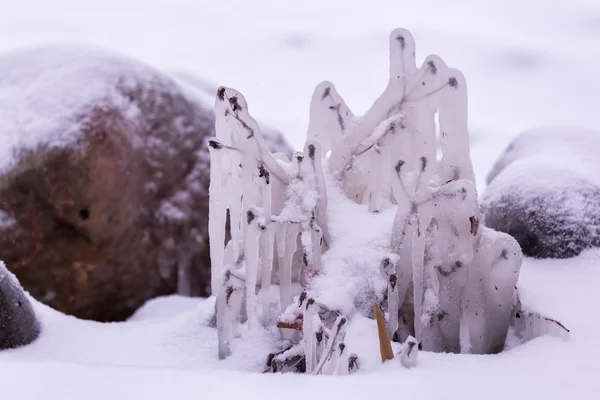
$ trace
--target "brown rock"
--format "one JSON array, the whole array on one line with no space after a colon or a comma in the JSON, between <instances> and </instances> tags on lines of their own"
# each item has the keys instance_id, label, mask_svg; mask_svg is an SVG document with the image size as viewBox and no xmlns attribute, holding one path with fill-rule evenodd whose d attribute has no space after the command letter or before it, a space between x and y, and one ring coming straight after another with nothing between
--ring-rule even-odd
<instances>
[{"instance_id":1,"label":"brown rock","mask_svg":"<svg viewBox=\"0 0 600 400\"><path fill-rule=\"evenodd\" d=\"M16 115L0 132L0 139L11 146L14 157L7 161L5 153L0 153L0 258L34 297L61 311L83 318L105 321L124 320L149 298L176 292L204 297L209 294L210 278L207 226L209 159L204 140L213 135L214 117L211 110L169 77L142 64L114 54L80 48L48 48L16 52L0 57L0 92L16 93L17 100L0 96L0 108L16 108Z\"/></svg>"}]
</instances>

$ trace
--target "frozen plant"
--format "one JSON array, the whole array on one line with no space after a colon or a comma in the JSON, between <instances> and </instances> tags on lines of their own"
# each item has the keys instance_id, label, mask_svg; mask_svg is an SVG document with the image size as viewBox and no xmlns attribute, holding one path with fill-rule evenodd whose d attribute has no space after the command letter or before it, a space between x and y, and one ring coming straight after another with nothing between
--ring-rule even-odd
<instances>
[{"instance_id":1,"label":"frozen plant","mask_svg":"<svg viewBox=\"0 0 600 400\"><path fill-rule=\"evenodd\" d=\"M319 83L312 97L307 142L302 152L295 153L291 160L281 154L271 154L242 94L232 89L219 87L216 100L216 137L209 142L211 155L210 215L209 232L211 243L212 289L217 298L217 318L220 358L228 356L236 323L247 321L250 330L276 322L291 346L269 357L267 371L303 371L309 373L346 374L359 366L357 357L350 354L344 340L348 317L321 302L311 286L325 268L322 255L335 240L328 217L328 186L340 186L350 202L360 203L375 213L394 206L396 210L387 256L381 260L380 273L388 283L384 294L387 322L378 307L380 336L403 341L400 358L404 366L413 366L419 349L438 352L463 352L461 337L469 336L469 352L485 354L502 352L510 324L515 325L516 287L522 259L521 249L513 238L480 225L480 214L469 146L466 81L460 71L448 67L438 56L428 56L420 67L416 66L414 41L408 30L395 29L390 36L390 74L387 88L362 117L355 116L330 82ZM278 284L281 315L270 315L266 293L271 284ZM394 358L390 345L382 343L382 360ZM294 288L300 285L303 291L294 301Z\"/></svg>"},{"instance_id":2,"label":"frozen plant","mask_svg":"<svg viewBox=\"0 0 600 400\"><path fill-rule=\"evenodd\" d=\"M297 298L297 302L291 305L279 319L277 327L283 330L296 330L302 332L302 338L294 342L288 349L268 357L267 364L267 370L273 372L294 369L304 372L317 375L322 374L345 375L358 369L357 355L350 355L344 341L347 324L347 318L339 312L330 310L326 307L316 302L314 298L308 298L305 290ZM298 367L300 361L304 362Z\"/></svg>"},{"instance_id":3,"label":"frozen plant","mask_svg":"<svg viewBox=\"0 0 600 400\"><path fill-rule=\"evenodd\" d=\"M386 89L363 117L355 118L331 83L320 84L313 98L309 136L321 139L330 146L329 170L340 181L347 196L354 201L367 204L371 211L379 211L389 203L395 203L397 208L390 245L391 255L382 260L382 274L389 282L387 291L388 327L390 334L398 336L414 335L424 350L460 352L461 320L465 319L473 353L496 353L503 349L510 322L514 293L522 258L519 246L510 236L479 226L480 215L470 155L467 122L467 92L465 79L459 71L449 68L438 56L428 56L420 67L416 67L414 39L405 29L395 29L390 36L390 77ZM409 327L398 311L407 303L414 304L414 323ZM438 137L442 149L437 149Z\"/></svg>"},{"instance_id":4,"label":"frozen plant","mask_svg":"<svg viewBox=\"0 0 600 400\"><path fill-rule=\"evenodd\" d=\"M216 102L216 137L209 141L211 164L209 235L211 243L212 291L217 297L217 321L219 337L219 358L229 355L229 344L238 314L245 312L251 330L269 321L266 290L272 283L273 270L277 267L280 290L280 305L283 310L291 304L294 253L300 248L302 255L302 265L300 269L300 283L306 288L311 278L321 270L321 254L328 240L327 230L320 227L326 225L326 191L320 146L317 141L308 141L303 152L297 152L290 161L282 154L273 155L268 150L257 123L249 113L247 103L241 94L235 90L222 87L218 90ZM240 293L246 307L239 307L236 296ZM227 235L231 239L225 246ZM232 276L236 277L234 286Z\"/></svg>"}]
</instances>

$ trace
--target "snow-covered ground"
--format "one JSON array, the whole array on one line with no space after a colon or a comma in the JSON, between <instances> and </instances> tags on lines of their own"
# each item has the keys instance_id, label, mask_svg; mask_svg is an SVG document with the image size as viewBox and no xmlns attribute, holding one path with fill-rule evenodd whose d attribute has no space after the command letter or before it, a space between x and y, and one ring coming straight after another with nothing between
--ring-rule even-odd
<instances>
[{"instance_id":1,"label":"snow-covered ground","mask_svg":"<svg viewBox=\"0 0 600 400\"><path fill-rule=\"evenodd\" d=\"M597 0L507 0L503 1L443 0L304 1L292 3L272 0L198 1L189 0L19 1L0 0L0 51L33 44L62 42L95 44L133 55L161 68L193 71L216 85L224 84L244 92L254 115L283 131L296 148L302 146L308 121L308 105L315 85L323 79L331 80L356 114L361 114L384 88L387 79L389 31L398 26L410 29L416 39L418 60L435 51L450 65L462 69L469 86L471 151L479 188L483 189L485 175L508 141L522 129L544 125L571 125L594 128L600 125L598 67L600 59L600 4ZM525 260L519 283L525 304L564 323L572 332L568 343L545 336L498 356L420 354L418 367L409 371L392 362L349 377L325 377L265 375L230 369L259 371L269 349L264 346L272 332L261 332L234 346L234 357L221 363L216 358L216 332L201 328L211 314L213 300L190 300L173 297L150 304L128 323L103 325L77 321L36 304L46 330L38 342L24 349L0 353L0 399L35 399L182 398L191 396L206 398L380 398L395 397L489 399L595 399L600 391L597 375L600 350L596 342L600 325L595 294L600 286L600 250L593 250L571 260ZM376 337L373 321L356 319L351 328L362 337ZM373 339L373 351L377 355L378 343Z\"/></svg>"}]
</instances>

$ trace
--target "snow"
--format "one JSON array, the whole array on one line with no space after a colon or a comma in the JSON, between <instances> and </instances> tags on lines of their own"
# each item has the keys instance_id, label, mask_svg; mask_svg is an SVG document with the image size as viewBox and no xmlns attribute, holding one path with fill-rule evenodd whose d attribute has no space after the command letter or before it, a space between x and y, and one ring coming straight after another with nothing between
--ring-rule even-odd
<instances>
[{"instance_id":1,"label":"snow","mask_svg":"<svg viewBox=\"0 0 600 400\"><path fill-rule=\"evenodd\" d=\"M600 41L600 4L595 0L509 0L501 2L422 0L403 1L373 0L368 7L352 7L342 1L289 3L264 0L204 3L181 0L77 2L73 0L2 2L0 17L0 50L51 42L95 44L135 56L159 68L193 71L215 83L237 88L249 98L254 116L284 131L296 149L300 149L306 135L309 102L316 84L329 78L353 110L361 115L386 84L388 61L386 38L394 27L405 26L418 40L418 63L432 50L463 71L469 85L469 118L473 164L480 193L493 162L516 132L535 126L570 125L592 128L600 124L596 98L600 88L597 72ZM232 357L218 361L216 330L207 326L214 308L214 299L195 300L196 305L164 299L154 300L155 305L166 303L125 323L103 325L63 316L35 302L44 330L38 341L25 348L0 353L0 391L2 398L37 399L186 398L191 395L209 398L263 397L297 399L331 396L338 398L388 398L392 381L401 383L401 397L480 399L535 398L558 399L594 399L600 390L596 375L599 354L596 287L600 281L600 250L589 250L570 260L524 260L518 284L524 305L562 322L572 331L568 341L543 336L497 356L450 355L420 352L416 368L406 369L394 360L381 366L375 322L357 314L347 326L345 342L350 352L358 354L361 372L348 377L257 374L279 336L275 330L244 331L244 341L234 339ZM372 232L370 219L363 218L364 207L357 205L330 214L333 238L351 230L373 243L373 253L361 254L351 244L331 248L330 252L351 260L378 260L371 268L379 278L379 243L383 246L389 232ZM10 118L29 100L25 93L1 93L0 122ZM355 282L336 288L347 294L386 283L384 278L369 282ZM0 146L0 169L7 165L9 142ZM85 95L60 88L73 103ZM388 220L391 229L393 211L383 211L374 219ZM50 138L56 144L72 138L66 132ZM49 121L25 116L33 128ZM332 294L328 302L343 302ZM23 136L9 140L30 140Z\"/></svg>"},{"instance_id":2,"label":"snow","mask_svg":"<svg viewBox=\"0 0 600 400\"><path fill-rule=\"evenodd\" d=\"M196 298L178 295L170 295L149 300L132 315L128 320L133 321L155 319L168 319L177 314L180 314L187 311L190 311L198 306L198 302Z\"/></svg>"},{"instance_id":3,"label":"snow","mask_svg":"<svg viewBox=\"0 0 600 400\"><path fill-rule=\"evenodd\" d=\"M16 222L16 220L8 215L9 214L2 210L0 210L0 229L7 229L14 225Z\"/></svg>"},{"instance_id":4,"label":"snow","mask_svg":"<svg viewBox=\"0 0 600 400\"><path fill-rule=\"evenodd\" d=\"M549 224L553 221L560 221L561 228L567 231L571 229L575 238L579 236L578 232L585 226L590 227L590 232L594 232L593 227L598 225L598 201L595 197L600 190L595 182L598 178L595 172L597 168L589 169L583 174L574 171L565 163L553 164L546 158L542 164L531 160L520 160L507 167L492 183L480 199L483 205L487 208L499 207L518 209L524 209L531 217L531 221L543 222ZM589 242L593 243L593 238L589 236ZM597 166L597 162L590 164Z\"/></svg>"},{"instance_id":5,"label":"snow","mask_svg":"<svg viewBox=\"0 0 600 400\"><path fill-rule=\"evenodd\" d=\"M35 301L34 308L41 321L43 332L39 339L31 345L20 349L2 352L0 366L1 371L18 361L35 364L40 362L125 368L191 369L195 370L214 369L259 371L267 354L271 351L270 345L277 342L276 331L245 332L245 341L234 343L234 354L224 362L219 362L216 356L217 342L215 329L208 327L214 311L214 299L194 299L194 306L171 296L153 300L129 321L122 323L109 323L105 324L81 320L61 314ZM169 317L163 314L169 309Z\"/></svg>"},{"instance_id":6,"label":"snow","mask_svg":"<svg viewBox=\"0 0 600 400\"><path fill-rule=\"evenodd\" d=\"M529 130L522 133L512 141L507 149L497 160L487 175L486 182L488 184L513 163L518 161L522 163L519 167L556 168L570 175L579 175L583 178L591 180L595 185L600 185L600 177L596 174L590 172L597 170L599 166L596 149L600 147L600 131L566 126L559 126L555 127L542 127ZM554 172L543 174L543 178L550 178ZM559 182L559 187L567 183ZM544 184L550 184L549 179Z\"/></svg>"},{"instance_id":7,"label":"snow","mask_svg":"<svg viewBox=\"0 0 600 400\"><path fill-rule=\"evenodd\" d=\"M480 199L486 222L493 228L502 230L515 236L522 246L525 254L538 257L577 255L582 248L599 246L600 220L598 216L600 208L600 179L596 172L600 167L598 152L600 145L600 131L580 129L569 127L548 128L539 128L524 132L514 139L496 162L487 176L488 185Z\"/></svg>"},{"instance_id":8,"label":"snow","mask_svg":"<svg viewBox=\"0 0 600 400\"><path fill-rule=\"evenodd\" d=\"M524 293L527 302L564 322L573 332L569 342L550 337L541 337L503 354L494 356L451 355L421 352L416 367L406 371L395 359L381 366L375 321L359 316L353 319L348 327L345 342L351 352L358 354L362 372L345 379L294 375L257 375L274 339L273 332L244 332L245 340L235 342L233 355L223 361L216 359L216 331L204 329L214 307L214 299L197 299L195 308L183 301L178 312L173 306L170 319L158 318L162 307L155 307L155 312L126 323L103 324L80 321L59 314L35 302L36 312L41 316L44 332L38 341L29 347L0 353L0 373L3 391L23 399L46 398L78 398L105 399L111 396L134 398L184 397L198 392L205 396L221 396L226 389L228 398L251 394L251 398L262 397L261 393L295 399L327 393L356 398L389 394L388 380L401 380L404 394L432 398L444 396L479 399L483 390L495 389L487 396L492 399L519 398L563 398L568 395L578 399L593 398L598 387L594 380L595 362L600 355L595 344L597 322L590 317L595 306L594 293L580 291L582 276L597 283L600 275L596 267L600 259L600 251L586 253L565 266L563 262L543 262L528 260L521 277L522 285L528 288ZM174 298L152 300L156 305L162 302L171 308ZM33 377L40 381L39 385L27 384ZM570 268L578 268L580 275L571 274ZM422 394L424 384L428 384L426 397ZM469 376L469 385L465 385L465 376ZM255 371L242 373L238 370Z\"/></svg>"},{"instance_id":9,"label":"snow","mask_svg":"<svg viewBox=\"0 0 600 400\"><path fill-rule=\"evenodd\" d=\"M0 171L4 171L13 166L21 155L42 146L50 148L70 146L76 144L88 111L86 107L108 104L119 106L123 113L134 117L140 110L114 87L118 85L128 87L136 83L130 77L136 77L145 85L150 86L156 74L152 68L133 63L126 57L116 54L102 52L95 48L86 48L79 46L46 46L33 50L16 50L0 57L0 120L4 130L3 144L0 148Z\"/></svg>"},{"instance_id":10,"label":"snow","mask_svg":"<svg viewBox=\"0 0 600 400\"><path fill-rule=\"evenodd\" d=\"M377 214L370 213L367 207L355 203L347 199L341 188L330 182L328 186L329 210L328 215L333 246L323 255L324 270L321 276L312 283L312 290L319 301L331 309L338 310L350 318L358 311L367 314L371 311L374 303L378 301L377 293L382 293L387 286L387 282L379 273L381 260L389 251L389 240L396 211L395 207L390 207ZM348 299L359 299L359 304L354 304ZM371 276L370 280L364 280L365 276Z\"/></svg>"}]
</instances>

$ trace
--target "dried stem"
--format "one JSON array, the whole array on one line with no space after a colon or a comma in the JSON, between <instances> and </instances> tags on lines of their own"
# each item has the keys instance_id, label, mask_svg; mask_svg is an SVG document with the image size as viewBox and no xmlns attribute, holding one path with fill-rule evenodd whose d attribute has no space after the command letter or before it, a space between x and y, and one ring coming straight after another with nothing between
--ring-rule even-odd
<instances>
[{"instance_id":1,"label":"dried stem","mask_svg":"<svg viewBox=\"0 0 600 400\"><path fill-rule=\"evenodd\" d=\"M375 304L374 306L374 310L377 323L379 341L380 345L380 351L382 363L386 361L394 358L394 356L391 344L384 317L379 305Z\"/></svg>"}]
</instances>

